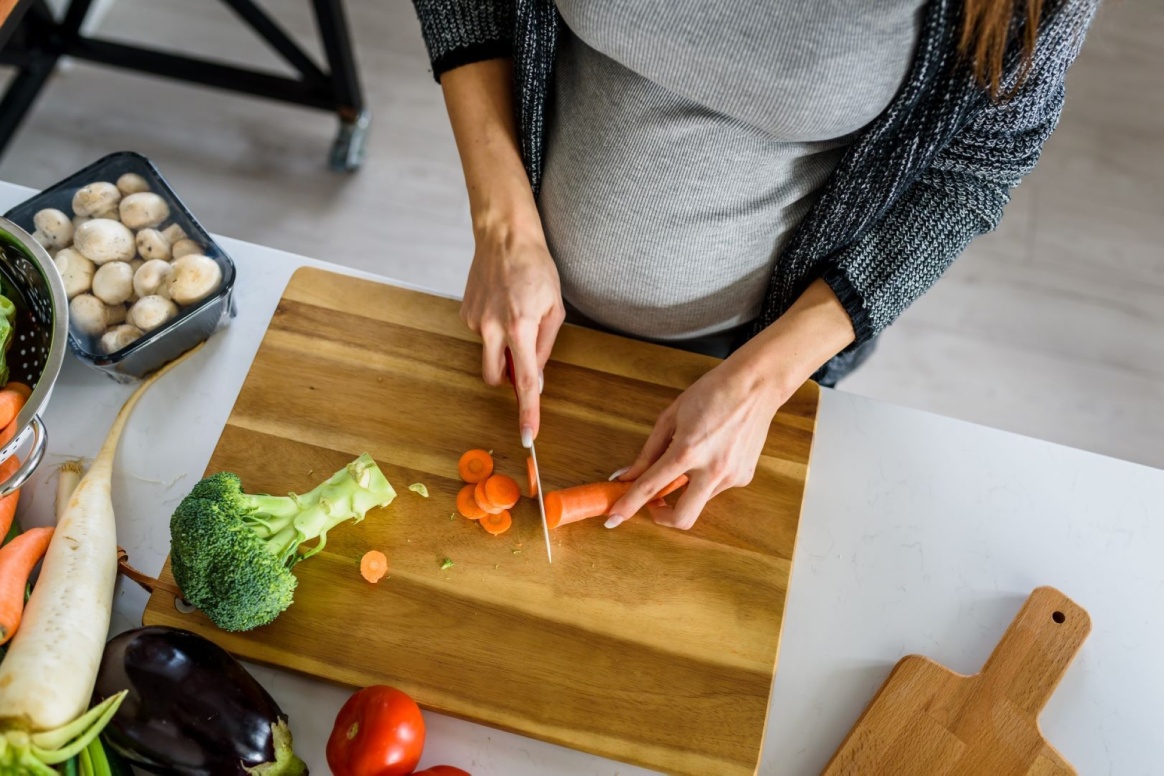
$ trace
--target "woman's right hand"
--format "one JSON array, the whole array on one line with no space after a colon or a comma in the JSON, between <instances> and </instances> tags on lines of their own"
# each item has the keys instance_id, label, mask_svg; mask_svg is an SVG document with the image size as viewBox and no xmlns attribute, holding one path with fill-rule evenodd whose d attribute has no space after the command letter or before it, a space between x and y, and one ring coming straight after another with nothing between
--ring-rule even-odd
<instances>
[{"instance_id":1,"label":"woman's right hand","mask_svg":"<svg viewBox=\"0 0 1164 776\"><path fill-rule=\"evenodd\" d=\"M512 353L519 407L519 426L523 444L528 448L538 433L541 375L564 317L558 273L546 245L536 202L520 153L513 100L513 67L510 59L493 59L468 64L445 72L440 79L464 172L476 245L460 316L483 340L483 378L491 385L500 385L505 377L505 349Z\"/></svg>"},{"instance_id":2,"label":"woman's right hand","mask_svg":"<svg viewBox=\"0 0 1164 776\"><path fill-rule=\"evenodd\" d=\"M501 385L506 378L505 351L508 347L512 355L519 408L519 426L523 445L529 447L538 432L540 420L539 398L543 370L565 316L557 270L534 211L522 227L509 220L503 228L477 229L475 252L461 308L461 317L483 340L482 378L490 385Z\"/></svg>"}]
</instances>

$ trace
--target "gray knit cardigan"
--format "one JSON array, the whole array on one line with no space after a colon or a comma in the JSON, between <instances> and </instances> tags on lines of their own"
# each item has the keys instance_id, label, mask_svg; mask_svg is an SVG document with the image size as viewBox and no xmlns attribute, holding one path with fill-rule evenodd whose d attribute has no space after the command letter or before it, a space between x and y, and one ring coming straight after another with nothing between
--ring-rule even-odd
<instances>
[{"instance_id":1,"label":"gray knit cardigan","mask_svg":"<svg viewBox=\"0 0 1164 776\"><path fill-rule=\"evenodd\" d=\"M778 318L816 278L823 278L837 295L851 318L857 338L849 353L874 338L937 280L974 237L996 227L1013 188L1034 166L1062 111L1065 72L1077 55L1098 0L1063 0L1046 4L1030 73L1011 99L993 103L976 84L957 52L962 0L928 0L909 76L883 113L856 136L813 207L788 241L775 268L756 331ZM512 57L522 157L535 194L542 178L548 99L561 20L553 0L414 0L436 77L457 66L489 58ZM1018 47L1009 54L1004 88L1017 82Z\"/></svg>"}]
</instances>

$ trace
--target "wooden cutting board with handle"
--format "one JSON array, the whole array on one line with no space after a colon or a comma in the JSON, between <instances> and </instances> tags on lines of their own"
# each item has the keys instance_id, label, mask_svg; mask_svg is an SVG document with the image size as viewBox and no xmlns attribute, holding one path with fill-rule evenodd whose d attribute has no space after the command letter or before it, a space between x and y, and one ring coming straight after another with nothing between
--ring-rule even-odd
<instances>
[{"instance_id":1,"label":"wooden cutting board with handle","mask_svg":"<svg viewBox=\"0 0 1164 776\"><path fill-rule=\"evenodd\" d=\"M827 776L944 776L986 774L993 776L1064 776L1076 772L1042 736L1037 718L1090 631L1090 620L1086 611L1053 587L1041 587L1034 590L980 672L972 676L959 675L922 656L911 655L901 659L823 773Z\"/></svg>"},{"instance_id":2,"label":"wooden cutting board with handle","mask_svg":"<svg viewBox=\"0 0 1164 776\"><path fill-rule=\"evenodd\" d=\"M299 581L294 604L269 626L244 633L222 633L200 614L182 614L164 592L152 595L143 620L200 632L241 657L356 686L387 684L399 687L427 708L653 769L680 774L754 774L759 762L816 413L818 388L802 386L773 421L752 485L716 496L690 532L660 528L641 515L612 531L595 518L553 532L553 564L547 564L536 503L526 498L512 510L514 526L497 538L455 513L458 456L470 447L492 449L499 472L524 480L526 451L520 446L513 391L481 382L481 345L458 318L458 302L309 268L294 275L278 307L206 471L236 471L250 492L306 491L362 452L371 453L400 494L390 506L330 532L325 550L294 568ZM604 479L636 456L659 413L716 360L567 325L546 368L538 458L546 490ZM370 548L387 553L390 575L373 586L360 578L357 561ZM428 499L406 489L416 481L427 485Z\"/></svg>"}]
</instances>

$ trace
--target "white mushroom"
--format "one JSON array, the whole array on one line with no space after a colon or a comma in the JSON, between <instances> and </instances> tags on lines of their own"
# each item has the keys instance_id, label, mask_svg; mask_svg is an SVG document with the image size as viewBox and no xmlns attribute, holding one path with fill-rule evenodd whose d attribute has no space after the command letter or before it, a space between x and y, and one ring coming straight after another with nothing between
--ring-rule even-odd
<instances>
[{"instance_id":1,"label":"white mushroom","mask_svg":"<svg viewBox=\"0 0 1164 776\"><path fill-rule=\"evenodd\" d=\"M175 259L171 265L172 273L169 283L169 297L179 305L186 306L201 301L217 290L222 281L222 272L217 262L203 255L193 254Z\"/></svg>"},{"instance_id":2,"label":"white mushroom","mask_svg":"<svg viewBox=\"0 0 1164 776\"><path fill-rule=\"evenodd\" d=\"M126 321L145 332L153 331L175 317L178 312L177 306L170 300L158 295L151 295L142 298L130 308Z\"/></svg>"},{"instance_id":3,"label":"white mushroom","mask_svg":"<svg viewBox=\"0 0 1164 776\"><path fill-rule=\"evenodd\" d=\"M37 212L34 217L34 222L37 232L46 235L50 242L46 247L57 248L63 248L70 245L73 237L74 227L68 215L59 210L49 208Z\"/></svg>"},{"instance_id":4,"label":"white mushroom","mask_svg":"<svg viewBox=\"0 0 1164 776\"><path fill-rule=\"evenodd\" d=\"M167 241L171 245L188 238L187 234L179 224L175 223L162 230L161 234Z\"/></svg>"},{"instance_id":5,"label":"white mushroom","mask_svg":"<svg viewBox=\"0 0 1164 776\"><path fill-rule=\"evenodd\" d=\"M127 305L123 303L115 305L107 305L106 318L108 326L114 326L125 322L127 315Z\"/></svg>"},{"instance_id":6,"label":"white mushroom","mask_svg":"<svg viewBox=\"0 0 1164 776\"><path fill-rule=\"evenodd\" d=\"M117 211L117 207L121 199L121 193L114 184L106 182L95 182L83 187L76 192L72 201L72 208L75 215L97 217L106 217Z\"/></svg>"},{"instance_id":7,"label":"white mushroom","mask_svg":"<svg viewBox=\"0 0 1164 776\"><path fill-rule=\"evenodd\" d=\"M136 251L135 239L131 230L117 221L111 219L95 218L79 226L74 233L74 248L98 265L113 261L129 261L134 258Z\"/></svg>"},{"instance_id":8,"label":"white mushroom","mask_svg":"<svg viewBox=\"0 0 1164 776\"><path fill-rule=\"evenodd\" d=\"M171 257L171 249L170 242L165 237L163 233L153 228L146 228L138 232L136 236L136 244L138 253L143 259L148 260L158 259L168 261Z\"/></svg>"},{"instance_id":9,"label":"white mushroom","mask_svg":"<svg viewBox=\"0 0 1164 776\"><path fill-rule=\"evenodd\" d=\"M71 326L85 335L92 337L100 336L105 330L107 326L107 308L104 302L91 294L81 294L72 299L69 306Z\"/></svg>"},{"instance_id":10,"label":"white mushroom","mask_svg":"<svg viewBox=\"0 0 1164 776\"><path fill-rule=\"evenodd\" d=\"M171 247L172 258L177 259L189 255L202 254L203 249L202 246L190 239L182 239L173 243Z\"/></svg>"},{"instance_id":11,"label":"white mushroom","mask_svg":"<svg viewBox=\"0 0 1164 776\"><path fill-rule=\"evenodd\" d=\"M156 294L169 299L169 291L168 286L172 271L171 264L163 260L154 259L144 263L141 268L137 270L133 278L133 285L134 291L140 298Z\"/></svg>"},{"instance_id":12,"label":"white mushroom","mask_svg":"<svg viewBox=\"0 0 1164 776\"><path fill-rule=\"evenodd\" d=\"M150 189L149 184L144 177L135 173L125 173L118 178L116 184L117 188L123 196L141 192L148 192Z\"/></svg>"},{"instance_id":13,"label":"white mushroom","mask_svg":"<svg viewBox=\"0 0 1164 776\"><path fill-rule=\"evenodd\" d=\"M35 242L36 242L47 251L52 249L52 241L49 236L39 230L35 230L31 236Z\"/></svg>"},{"instance_id":14,"label":"white mushroom","mask_svg":"<svg viewBox=\"0 0 1164 776\"><path fill-rule=\"evenodd\" d=\"M54 263L63 280L68 298L72 299L78 295L89 292L95 272L95 266L92 262L77 251L71 248L64 248L58 252L54 259Z\"/></svg>"},{"instance_id":15,"label":"white mushroom","mask_svg":"<svg viewBox=\"0 0 1164 776\"><path fill-rule=\"evenodd\" d=\"M135 342L143 336L143 331L130 324L121 324L109 329L101 338L99 345L102 352L106 354L112 354Z\"/></svg>"},{"instance_id":16,"label":"white mushroom","mask_svg":"<svg viewBox=\"0 0 1164 776\"><path fill-rule=\"evenodd\" d=\"M78 228L83 224L93 219L89 216L74 216L72 220L73 225L74 229Z\"/></svg>"},{"instance_id":17,"label":"white mushroom","mask_svg":"<svg viewBox=\"0 0 1164 776\"><path fill-rule=\"evenodd\" d=\"M121 201L119 207L120 219L124 225L135 230L139 229L156 227L166 220L170 213L168 205L159 195L151 192L139 192L125 196Z\"/></svg>"},{"instance_id":18,"label":"white mushroom","mask_svg":"<svg viewBox=\"0 0 1164 776\"><path fill-rule=\"evenodd\" d=\"M125 302L133 293L133 282L134 272L128 262L108 262L97 269L93 279L92 290L93 294L109 305L117 305Z\"/></svg>"}]
</instances>

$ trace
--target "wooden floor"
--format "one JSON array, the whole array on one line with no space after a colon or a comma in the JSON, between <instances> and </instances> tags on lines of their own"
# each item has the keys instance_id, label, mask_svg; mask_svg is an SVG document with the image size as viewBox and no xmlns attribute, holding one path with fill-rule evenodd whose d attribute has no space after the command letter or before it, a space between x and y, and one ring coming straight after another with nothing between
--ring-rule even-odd
<instances>
[{"instance_id":1,"label":"wooden floor","mask_svg":"<svg viewBox=\"0 0 1164 776\"><path fill-rule=\"evenodd\" d=\"M978 240L935 289L884 336L879 356L843 385L843 389L1164 468L1164 177L1164 5L1154 0L1108 0L1069 79L1067 110L1037 170L1019 189L998 232ZM335 176L323 168L335 125L329 116L78 64L57 75L0 166L0 178L36 186L48 184L105 153L130 147L153 157L208 228L222 233L385 274L448 292L459 293L472 251L465 194L439 90L432 82L411 3L348 0L359 57L375 119L367 163L357 176ZM225 6L208 0L117 0L99 27L105 35L278 67L276 57L241 29ZM299 0L263 0L287 28L307 39L314 30L307 3Z\"/></svg>"}]
</instances>

